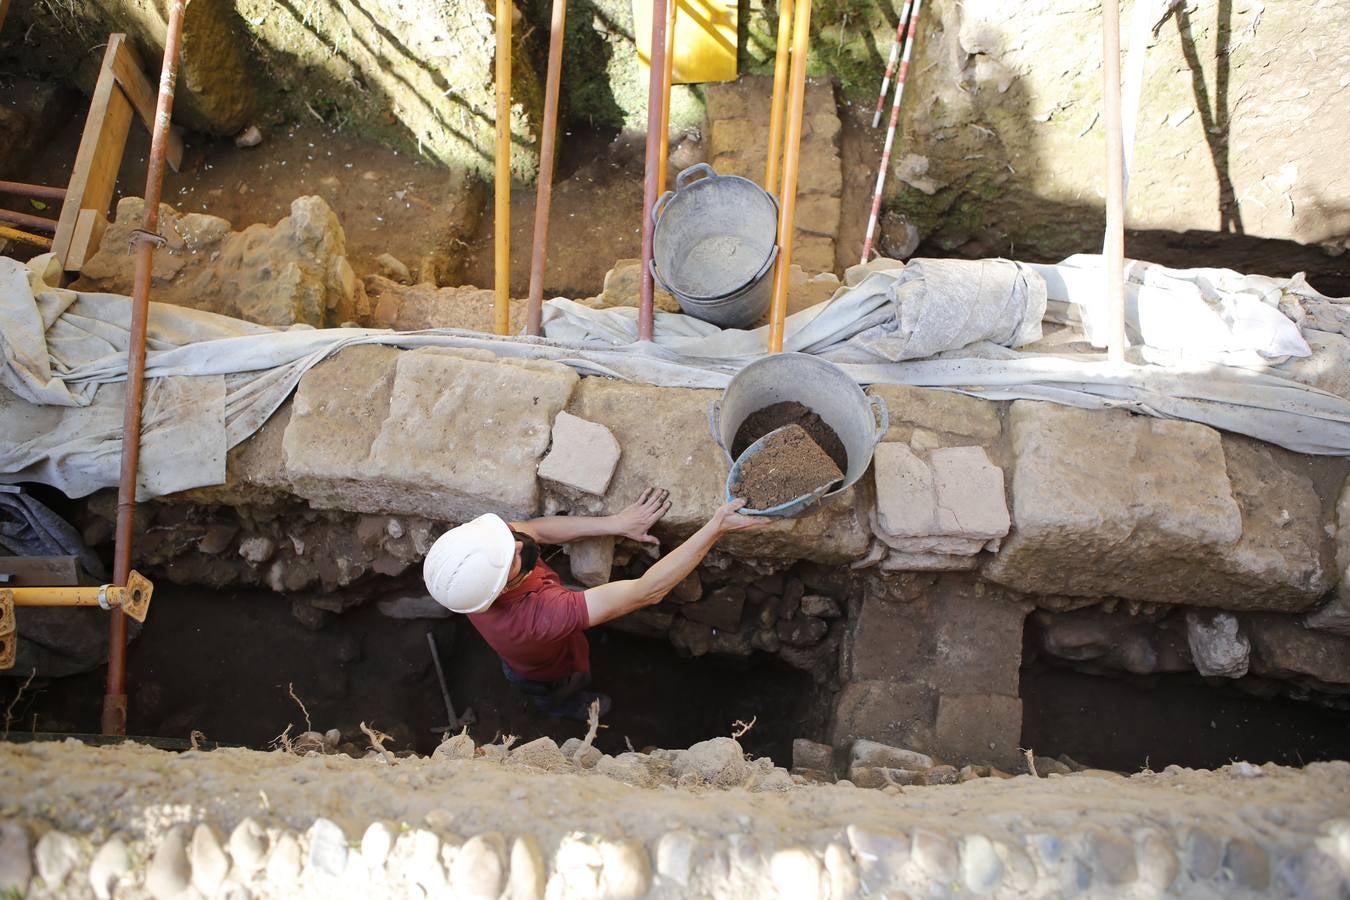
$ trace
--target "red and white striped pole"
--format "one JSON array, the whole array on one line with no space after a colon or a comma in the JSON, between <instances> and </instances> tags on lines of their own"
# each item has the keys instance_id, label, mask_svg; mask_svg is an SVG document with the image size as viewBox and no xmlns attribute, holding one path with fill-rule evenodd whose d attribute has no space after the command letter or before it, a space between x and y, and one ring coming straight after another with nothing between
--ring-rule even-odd
<instances>
[{"instance_id":1,"label":"red and white striped pole","mask_svg":"<svg viewBox=\"0 0 1350 900\"><path fill-rule=\"evenodd\" d=\"M899 119L899 114L913 48L917 38L917 26L922 0L913 0L913 10L906 27L906 37L898 72L889 125L881 160L867 227L861 262L866 264L871 256L874 236L878 219L884 185L889 166L890 157Z\"/></svg>"},{"instance_id":2,"label":"red and white striped pole","mask_svg":"<svg viewBox=\"0 0 1350 900\"><path fill-rule=\"evenodd\" d=\"M900 52L903 42L913 0L907 0L901 13L876 106L872 127L878 127L882 113L884 103Z\"/></svg>"}]
</instances>

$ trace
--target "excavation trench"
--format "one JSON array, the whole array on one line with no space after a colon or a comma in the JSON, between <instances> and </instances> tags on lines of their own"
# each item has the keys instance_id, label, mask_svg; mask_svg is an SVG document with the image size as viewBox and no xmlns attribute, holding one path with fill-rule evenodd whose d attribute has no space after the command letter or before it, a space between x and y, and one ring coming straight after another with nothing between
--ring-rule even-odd
<instances>
[{"instance_id":1,"label":"excavation trench","mask_svg":"<svg viewBox=\"0 0 1350 900\"><path fill-rule=\"evenodd\" d=\"M476 720L469 732L482 744L513 734L521 743L546 736L558 742L585 734L584 724L541 716L504 681L496 656L464 619L391 619L370 603L303 625L284 599L269 591L202 588L161 583L146 627L129 649L130 734L185 747L196 731L198 739L268 750L283 732L339 730L344 750L361 756L368 748L361 722L390 734L392 750L427 754L438 744L447 719L425 635L437 640L457 715L472 707ZM1066 755L1078 764L1129 772L1172 765L1213 768L1235 759L1296 765L1350 757L1350 734L1343 711L1288 698L1258 698L1211 686L1195 675L1101 677L1039 659L1021 667L1022 743L1044 758ZM595 744L610 755L653 747L679 748L738 732L745 752L791 767L794 738L827 742L835 694L828 684L834 672L803 672L764 652L740 659L715 653L691 659L664 641L602 628L590 631L594 685L615 700ZM0 679L0 709L8 709L10 739L97 733L104 677L102 667L76 676L35 679L22 690L22 677Z\"/></svg>"}]
</instances>

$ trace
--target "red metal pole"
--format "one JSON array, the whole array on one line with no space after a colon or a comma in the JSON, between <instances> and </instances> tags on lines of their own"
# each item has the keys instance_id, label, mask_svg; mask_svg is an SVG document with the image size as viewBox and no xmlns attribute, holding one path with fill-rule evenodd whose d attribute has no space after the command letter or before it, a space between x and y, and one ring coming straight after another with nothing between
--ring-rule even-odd
<instances>
[{"instance_id":1,"label":"red metal pole","mask_svg":"<svg viewBox=\"0 0 1350 900\"><path fill-rule=\"evenodd\" d=\"M27 197L64 201L67 192L66 188L17 182L0 181L0 193L4 193Z\"/></svg>"},{"instance_id":2,"label":"red metal pole","mask_svg":"<svg viewBox=\"0 0 1350 900\"><path fill-rule=\"evenodd\" d=\"M0 221L7 222L32 230L50 234L54 234L58 223L54 220L48 218L6 209L0 208Z\"/></svg>"},{"instance_id":3,"label":"red metal pole","mask_svg":"<svg viewBox=\"0 0 1350 900\"><path fill-rule=\"evenodd\" d=\"M155 242L143 238L136 243L136 260L123 429L121 478L119 485L115 538L114 583L125 587L131 567L139 456L150 281ZM181 39L185 0L170 0L167 30L145 190L143 232L157 234L161 194ZM127 707L125 662L126 618L119 609L109 613L109 652L106 690L102 714L102 732L109 735L126 734Z\"/></svg>"},{"instance_id":4,"label":"red metal pole","mask_svg":"<svg viewBox=\"0 0 1350 900\"><path fill-rule=\"evenodd\" d=\"M540 153L528 304L526 333L535 336L541 335L542 325L543 280L546 263L557 125L557 112L560 83L566 9L566 0L553 0L550 44L547 68L543 129Z\"/></svg>"},{"instance_id":5,"label":"red metal pole","mask_svg":"<svg viewBox=\"0 0 1350 900\"><path fill-rule=\"evenodd\" d=\"M658 194L661 137L660 132L663 116L663 89L666 49L667 0L653 0L648 113L648 126L645 161L644 200L642 222L642 264L638 326L639 340L648 341L652 340L654 288L651 267L654 245L654 224L650 215Z\"/></svg>"}]
</instances>

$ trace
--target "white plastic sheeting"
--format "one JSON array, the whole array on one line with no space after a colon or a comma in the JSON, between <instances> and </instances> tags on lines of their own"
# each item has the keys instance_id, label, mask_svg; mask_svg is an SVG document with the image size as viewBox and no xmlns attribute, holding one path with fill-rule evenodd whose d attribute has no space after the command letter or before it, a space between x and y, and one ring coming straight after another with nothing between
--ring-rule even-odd
<instances>
[{"instance_id":1,"label":"white plastic sheeting","mask_svg":"<svg viewBox=\"0 0 1350 900\"><path fill-rule=\"evenodd\" d=\"M255 432L288 397L305 371L345 346L374 342L407 348L433 346L487 349L499 355L555 360L582 372L665 386L718 388L765 347L766 331L723 331L680 315L657 314L655 342L638 343L633 309L593 310L559 298L545 307L546 339L505 338L449 329L401 333L370 329L276 330L181 307L151 304L141 478L144 498L224 482L226 451ZM925 335L888 326L899 317L895 303L937 303L902 287L902 269L876 263L850 270L848 283L833 299L790 317L784 348L818 354L838 364L860 384L887 383L943 388L992 399L1038 399L1086 408L1124 408L1154 416L1196 421L1310 454L1350 455L1350 401L1283 378L1211 364L1113 365L1094 357L1026 354L985 340L924 360L893 362L875 349L877 337L889 335L906 346ZM56 486L70 496L82 496L117 482L130 301L125 297L71 292L45 282L47 257L26 266L0 257L0 408L0 482L38 481ZM1010 343L1032 335L1024 301L992 335ZM1008 285L1025 276L1023 267L980 267L981 271L1006 273ZM1338 307L1317 313L1325 318L1339 315ZM949 340L964 340L966 332L957 329Z\"/></svg>"}]
</instances>

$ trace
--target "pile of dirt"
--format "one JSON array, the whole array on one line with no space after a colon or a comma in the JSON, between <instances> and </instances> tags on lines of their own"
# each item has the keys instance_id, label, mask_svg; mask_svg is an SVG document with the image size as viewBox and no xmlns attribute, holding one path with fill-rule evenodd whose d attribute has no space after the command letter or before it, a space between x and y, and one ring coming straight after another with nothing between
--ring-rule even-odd
<instances>
[{"instance_id":1,"label":"pile of dirt","mask_svg":"<svg viewBox=\"0 0 1350 900\"><path fill-rule=\"evenodd\" d=\"M847 451L835 431L822 420L818 414L797 401L785 401L770 405L753 413L746 418L738 430L732 444L731 457L737 460L747 447L773 430L791 424L799 425L818 446L825 451L841 472L848 469Z\"/></svg>"},{"instance_id":2,"label":"pile of dirt","mask_svg":"<svg viewBox=\"0 0 1350 900\"><path fill-rule=\"evenodd\" d=\"M799 425L789 425L773 433L755 454L742 464L739 481L732 486L733 494L746 500L747 509L765 510L793 500L842 479L843 472L826 451Z\"/></svg>"}]
</instances>

